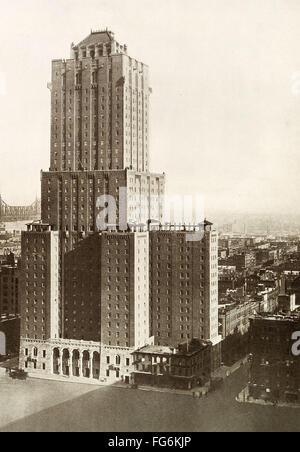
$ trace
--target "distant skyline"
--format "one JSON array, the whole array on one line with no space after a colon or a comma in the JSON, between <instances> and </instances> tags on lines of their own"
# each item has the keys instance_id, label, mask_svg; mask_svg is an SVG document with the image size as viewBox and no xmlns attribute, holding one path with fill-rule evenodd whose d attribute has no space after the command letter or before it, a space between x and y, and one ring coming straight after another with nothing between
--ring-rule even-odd
<instances>
[{"instance_id":1,"label":"distant skyline","mask_svg":"<svg viewBox=\"0 0 300 452\"><path fill-rule=\"evenodd\" d=\"M77 43L89 34L90 30L108 28L114 31L119 42L127 44L129 54L149 65L153 93L151 97L151 171L166 171L168 193L190 195L204 195L207 211L278 214L299 214L300 167L300 95L292 95L292 76L300 71L300 2L296 0L209 0L189 0L185 2L176 0L32 0L2 0L0 22L2 38L0 69L0 192L8 204L30 204L40 192L40 169L49 169L50 130L50 96L47 85L51 77L51 59L69 58L71 41Z\"/></svg>"}]
</instances>

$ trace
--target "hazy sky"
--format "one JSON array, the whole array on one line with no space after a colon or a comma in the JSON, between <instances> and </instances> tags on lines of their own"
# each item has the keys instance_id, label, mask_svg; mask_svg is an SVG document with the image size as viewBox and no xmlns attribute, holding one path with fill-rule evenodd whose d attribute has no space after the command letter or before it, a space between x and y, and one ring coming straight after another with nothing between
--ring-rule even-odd
<instances>
[{"instance_id":1,"label":"hazy sky","mask_svg":"<svg viewBox=\"0 0 300 452\"><path fill-rule=\"evenodd\" d=\"M119 42L128 44L130 55L150 65L153 94L151 100L151 170L167 172L168 192L205 195L207 207L231 211L300 212L299 194L300 190L300 97L292 94L292 75L300 71L300 0L24 0L0 0L0 191L8 203L30 203L40 191L39 171L49 168L50 94L47 89L52 59L69 57L70 42L77 43L93 29L109 28L114 31Z\"/></svg>"}]
</instances>

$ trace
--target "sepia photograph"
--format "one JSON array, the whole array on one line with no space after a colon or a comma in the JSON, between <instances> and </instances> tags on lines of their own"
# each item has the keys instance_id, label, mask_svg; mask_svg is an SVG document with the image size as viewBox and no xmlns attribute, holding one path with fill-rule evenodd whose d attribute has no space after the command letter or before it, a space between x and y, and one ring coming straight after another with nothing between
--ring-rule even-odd
<instances>
[{"instance_id":1,"label":"sepia photograph","mask_svg":"<svg viewBox=\"0 0 300 452\"><path fill-rule=\"evenodd\" d=\"M0 32L2 36L0 67L0 433L100 433L101 448L111 450L190 449L199 445L199 433L259 433L300 432L300 0L20 0L0 0Z\"/></svg>"}]
</instances>

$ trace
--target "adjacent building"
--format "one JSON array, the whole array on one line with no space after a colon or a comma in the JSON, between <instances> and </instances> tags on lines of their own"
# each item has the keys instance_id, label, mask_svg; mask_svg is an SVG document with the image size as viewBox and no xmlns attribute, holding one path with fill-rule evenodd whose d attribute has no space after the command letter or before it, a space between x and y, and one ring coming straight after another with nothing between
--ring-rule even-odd
<instances>
[{"instance_id":1,"label":"adjacent building","mask_svg":"<svg viewBox=\"0 0 300 452\"><path fill-rule=\"evenodd\" d=\"M255 267L256 265L256 259L255 252L251 251L246 251L248 252L242 252L232 255L224 260L220 259L220 265L235 266L238 272L239 271L247 270Z\"/></svg>"},{"instance_id":2,"label":"adjacent building","mask_svg":"<svg viewBox=\"0 0 300 452\"><path fill-rule=\"evenodd\" d=\"M254 314L259 312L259 302L248 301L239 304L235 304L224 306L220 306L219 313L219 332L224 340L227 337L238 333L242 335L246 334L249 330L250 324L250 317Z\"/></svg>"},{"instance_id":3,"label":"adjacent building","mask_svg":"<svg viewBox=\"0 0 300 452\"><path fill-rule=\"evenodd\" d=\"M19 286L20 278L20 270L18 266L15 262L13 254L12 259L8 256L6 263L0 266L0 319L3 317L12 317L16 316L20 314L19 292L20 288Z\"/></svg>"},{"instance_id":4,"label":"adjacent building","mask_svg":"<svg viewBox=\"0 0 300 452\"><path fill-rule=\"evenodd\" d=\"M203 386L210 380L211 374L211 351L212 345L209 341L193 340L181 344L174 348L166 346L147 346L139 349L134 352L134 368L133 379L135 384L143 386L147 386L170 387L176 389L184 389L188 390L198 386Z\"/></svg>"},{"instance_id":5,"label":"adjacent building","mask_svg":"<svg viewBox=\"0 0 300 452\"><path fill-rule=\"evenodd\" d=\"M4 334L5 341L5 345L1 341L0 355L4 352L5 356L17 356L19 352L20 348L20 327L21 321L19 315L7 317L0 319L0 335L3 336ZM3 339L3 337L0 338Z\"/></svg>"},{"instance_id":6,"label":"adjacent building","mask_svg":"<svg viewBox=\"0 0 300 452\"><path fill-rule=\"evenodd\" d=\"M299 356L295 356L292 351L294 342L292 338L294 333L300 330L300 321L299 312L291 316L256 316L251 319L250 336L250 351L253 357L250 374L249 393L250 400L261 400L275 403L280 402L296 403L300 401L300 363Z\"/></svg>"}]
</instances>

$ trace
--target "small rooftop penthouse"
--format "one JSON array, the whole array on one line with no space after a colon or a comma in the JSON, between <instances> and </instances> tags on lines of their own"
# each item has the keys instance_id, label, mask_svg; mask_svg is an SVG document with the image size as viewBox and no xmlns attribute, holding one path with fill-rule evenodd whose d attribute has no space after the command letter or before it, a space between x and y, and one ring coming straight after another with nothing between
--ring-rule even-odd
<instances>
[{"instance_id":1,"label":"small rooftop penthouse","mask_svg":"<svg viewBox=\"0 0 300 452\"><path fill-rule=\"evenodd\" d=\"M35 221L37 222L33 222L26 225L27 227L27 231L30 232L40 232L38 233L45 232L50 232L53 230L51 225L44 223L41 221Z\"/></svg>"},{"instance_id":2,"label":"small rooftop penthouse","mask_svg":"<svg viewBox=\"0 0 300 452\"><path fill-rule=\"evenodd\" d=\"M115 34L111 31L107 29L102 30L91 30L89 36L82 41L76 45L73 42L71 45L71 59L75 59L75 60L87 58L96 58L118 54L123 54L127 55L127 45L122 45L115 40Z\"/></svg>"}]
</instances>

